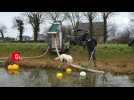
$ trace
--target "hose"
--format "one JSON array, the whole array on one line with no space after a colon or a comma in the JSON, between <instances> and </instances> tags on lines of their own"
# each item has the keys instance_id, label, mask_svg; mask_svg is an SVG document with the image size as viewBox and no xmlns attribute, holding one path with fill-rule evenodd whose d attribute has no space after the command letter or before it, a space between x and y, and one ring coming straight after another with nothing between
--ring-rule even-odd
<instances>
[{"instance_id":1,"label":"hose","mask_svg":"<svg viewBox=\"0 0 134 100\"><path fill-rule=\"evenodd\" d=\"M0 60L4 60L8 58L9 57L4 57L0 58Z\"/></svg>"},{"instance_id":2,"label":"hose","mask_svg":"<svg viewBox=\"0 0 134 100\"><path fill-rule=\"evenodd\" d=\"M60 55L57 44L56 40L56 36L55 39L55 44L56 52L60 60L61 61L62 61L60 57Z\"/></svg>"},{"instance_id":3,"label":"hose","mask_svg":"<svg viewBox=\"0 0 134 100\"><path fill-rule=\"evenodd\" d=\"M46 55L49 49L49 46L46 51L41 55L39 56L27 57L22 57L22 59L31 59L40 58Z\"/></svg>"},{"instance_id":4,"label":"hose","mask_svg":"<svg viewBox=\"0 0 134 100\"><path fill-rule=\"evenodd\" d=\"M57 44L56 39L55 37L55 45L56 51L58 56L60 56L60 55Z\"/></svg>"},{"instance_id":5,"label":"hose","mask_svg":"<svg viewBox=\"0 0 134 100\"><path fill-rule=\"evenodd\" d=\"M22 57L22 59L31 59L40 58L46 55L49 49L49 46L46 51L46 52L39 56L29 57ZM60 59L61 62L61 60L60 55L57 44L56 39L55 37L55 46L57 54ZM4 58L0 58L0 60L4 60L9 58L7 57L2 57ZM4 62L5 61L0 61L0 62Z\"/></svg>"},{"instance_id":6,"label":"hose","mask_svg":"<svg viewBox=\"0 0 134 100\"><path fill-rule=\"evenodd\" d=\"M22 57L22 59L31 59L40 58L46 55L49 49L49 46L46 51L41 55L40 56L28 57ZM0 58L0 60L5 60L9 58L10 57L4 57ZM4 62L5 61L0 61L0 62Z\"/></svg>"}]
</instances>

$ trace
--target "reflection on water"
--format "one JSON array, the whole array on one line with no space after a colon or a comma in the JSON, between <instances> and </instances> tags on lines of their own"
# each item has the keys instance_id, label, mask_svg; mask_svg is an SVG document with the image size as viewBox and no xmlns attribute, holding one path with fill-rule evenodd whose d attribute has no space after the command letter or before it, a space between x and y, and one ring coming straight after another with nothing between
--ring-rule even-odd
<instances>
[{"instance_id":1,"label":"reflection on water","mask_svg":"<svg viewBox=\"0 0 134 100\"><path fill-rule=\"evenodd\" d=\"M12 74L12 75L6 72L6 70L2 68L0 68L0 87L4 86L23 87L36 87L34 86L41 87L59 87L63 86L66 87L110 87L114 86L118 87L129 86L134 86L134 75L129 76L123 75L125 76L115 76L109 73L104 74L106 75L91 73L87 73L87 77L83 78L82 79L79 75L79 72L74 72L70 75L69 75L64 72L64 76L63 80L60 80L56 79L56 73L59 71L53 70L35 69L21 69L19 73L20 74Z\"/></svg>"}]
</instances>

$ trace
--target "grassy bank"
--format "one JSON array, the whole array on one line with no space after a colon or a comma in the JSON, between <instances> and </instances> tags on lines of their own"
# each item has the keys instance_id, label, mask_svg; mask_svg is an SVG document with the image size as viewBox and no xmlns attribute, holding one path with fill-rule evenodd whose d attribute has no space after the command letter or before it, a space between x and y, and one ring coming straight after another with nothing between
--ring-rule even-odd
<instances>
[{"instance_id":1,"label":"grassy bank","mask_svg":"<svg viewBox=\"0 0 134 100\"><path fill-rule=\"evenodd\" d=\"M97 46L96 55L97 59L100 60L108 60L119 59L117 60L124 58L124 59L127 58L133 58L134 56L134 47L128 47L128 45L126 44L100 44ZM88 55L87 50L82 47L78 46L72 46L71 51L70 49L70 54L71 54L77 58L81 60L84 59L84 61L86 57L86 60L88 56L86 55Z\"/></svg>"},{"instance_id":2,"label":"grassy bank","mask_svg":"<svg viewBox=\"0 0 134 100\"><path fill-rule=\"evenodd\" d=\"M96 54L98 59L111 59L116 58L120 57L118 58L133 57L134 55L134 47L128 47L128 45L126 44L100 44L97 46L97 50ZM20 50L23 55L26 56L35 56L40 54L44 51L43 50L47 48L47 44L43 43L0 43L0 57L2 56L6 56L14 50L16 49ZM80 46L71 46L71 48L69 52L68 53L74 56L76 56L76 58L84 57L81 60L86 57L87 57L87 50Z\"/></svg>"},{"instance_id":3,"label":"grassy bank","mask_svg":"<svg viewBox=\"0 0 134 100\"><path fill-rule=\"evenodd\" d=\"M34 56L39 55L43 52L44 48L47 48L47 44L41 43L0 43L0 57L8 56L10 53L16 49L18 49L21 53L23 56Z\"/></svg>"},{"instance_id":4,"label":"grassy bank","mask_svg":"<svg viewBox=\"0 0 134 100\"><path fill-rule=\"evenodd\" d=\"M80 62L78 63L84 65L91 67L95 69L102 70L108 72L112 72L114 74L134 74L134 47L128 47L128 45L126 44L99 44L97 47L97 53L96 51L97 61L97 67L92 67L92 63L90 64L88 64L87 59L88 59L88 55L87 50L82 48L83 47L76 46L72 47L70 51L70 55L71 53L75 59L76 62Z\"/></svg>"},{"instance_id":5,"label":"grassy bank","mask_svg":"<svg viewBox=\"0 0 134 100\"><path fill-rule=\"evenodd\" d=\"M119 58L119 59L123 57L123 58L128 57L126 58L130 57L131 59L134 55L134 47L130 47L126 44L101 44L103 45L98 45L97 50L97 58L100 59L105 59L103 60L108 59Z\"/></svg>"},{"instance_id":6,"label":"grassy bank","mask_svg":"<svg viewBox=\"0 0 134 100\"><path fill-rule=\"evenodd\" d=\"M99 44L97 47L97 53L96 51L97 61L97 66L95 69L103 70L105 71L112 72L118 74L130 74L134 73L134 47L128 47L128 45L126 44ZM43 53L43 50L47 48L47 44L43 43L0 43L0 57L4 57L9 55L13 50L17 49L21 51L22 56L35 56L39 55ZM80 46L71 46L70 51L69 50L68 54L72 55L74 59L74 63L75 63L92 67L92 64L89 65L88 62L88 54L87 50ZM28 61L40 63L44 63L53 61L54 57L56 57L56 54L52 53L48 53L46 56L41 59L36 59L30 60Z\"/></svg>"}]
</instances>

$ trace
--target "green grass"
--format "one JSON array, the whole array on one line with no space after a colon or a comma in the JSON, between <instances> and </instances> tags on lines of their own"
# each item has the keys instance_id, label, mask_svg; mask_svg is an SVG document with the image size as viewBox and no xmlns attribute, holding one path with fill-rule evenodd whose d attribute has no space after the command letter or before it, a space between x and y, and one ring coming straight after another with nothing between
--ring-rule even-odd
<instances>
[{"instance_id":1,"label":"green grass","mask_svg":"<svg viewBox=\"0 0 134 100\"><path fill-rule=\"evenodd\" d=\"M0 55L1 57L8 56L13 50L18 49L24 57L25 56L33 56L40 55L42 53L43 49L46 49L47 48L47 44L45 43L0 43ZM128 45L126 44L100 44L97 46L97 50L96 54L98 59L109 59L125 57L130 58L134 57L134 47L128 47ZM74 46L71 46L70 51L67 53L70 54L74 57L79 60L86 60L88 56L88 54L87 50L80 46L76 46L78 45Z\"/></svg>"},{"instance_id":2,"label":"green grass","mask_svg":"<svg viewBox=\"0 0 134 100\"><path fill-rule=\"evenodd\" d=\"M98 44L97 51L97 57L103 59L115 58L119 58L123 57L124 58L125 57L130 58L134 56L134 47L130 47L126 44L100 44L99 46Z\"/></svg>"},{"instance_id":3,"label":"green grass","mask_svg":"<svg viewBox=\"0 0 134 100\"><path fill-rule=\"evenodd\" d=\"M125 58L130 58L134 57L134 47L130 47L126 44L100 44L97 46L96 53L97 59L105 59L103 60L107 59L122 58L123 56L123 58L127 57ZM81 58L85 60L85 57L87 60L88 53L86 49L83 49L83 47L77 46L72 46L70 50L70 54L71 54L77 58Z\"/></svg>"},{"instance_id":4,"label":"green grass","mask_svg":"<svg viewBox=\"0 0 134 100\"><path fill-rule=\"evenodd\" d=\"M41 54L44 48L47 48L47 44L43 43L0 43L0 56L7 56L13 51L17 49L21 52L22 55L23 53L23 56L32 56Z\"/></svg>"}]
</instances>

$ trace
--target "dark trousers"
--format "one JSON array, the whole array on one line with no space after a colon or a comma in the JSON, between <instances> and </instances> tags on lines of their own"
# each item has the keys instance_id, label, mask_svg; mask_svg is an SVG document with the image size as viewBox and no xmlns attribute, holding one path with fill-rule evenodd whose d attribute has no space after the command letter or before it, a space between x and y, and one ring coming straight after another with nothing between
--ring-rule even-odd
<instances>
[{"instance_id":1,"label":"dark trousers","mask_svg":"<svg viewBox=\"0 0 134 100\"><path fill-rule=\"evenodd\" d=\"M89 61L91 56L92 54L92 59L95 66L96 66L96 49L90 49L89 51L88 49L89 55Z\"/></svg>"},{"instance_id":2,"label":"dark trousers","mask_svg":"<svg viewBox=\"0 0 134 100\"><path fill-rule=\"evenodd\" d=\"M93 50L92 51L89 51L89 59L90 59L91 55L92 54L93 60L96 60L96 50L93 51ZM93 54L92 53L93 53Z\"/></svg>"}]
</instances>

